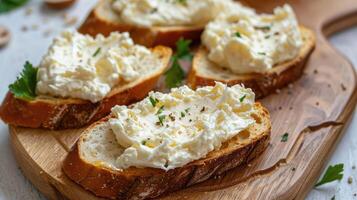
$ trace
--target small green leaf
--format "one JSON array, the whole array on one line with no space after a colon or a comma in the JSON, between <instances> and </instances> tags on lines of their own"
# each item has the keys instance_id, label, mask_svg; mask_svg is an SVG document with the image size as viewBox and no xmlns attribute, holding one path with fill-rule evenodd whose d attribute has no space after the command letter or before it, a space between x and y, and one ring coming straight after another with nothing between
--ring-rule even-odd
<instances>
[{"instance_id":1,"label":"small green leaf","mask_svg":"<svg viewBox=\"0 0 357 200\"><path fill-rule=\"evenodd\" d=\"M185 77L185 73L181 66L180 66L179 62L177 58L174 58L171 68L165 73L166 77L165 78L165 83L168 88L172 88L181 85L181 84Z\"/></svg>"},{"instance_id":2,"label":"small green leaf","mask_svg":"<svg viewBox=\"0 0 357 200\"><path fill-rule=\"evenodd\" d=\"M246 97L246 95L244 95L238 100L242 103Z\"/></svg>"},{"instance_id":3,"label":"small green leaf","mask_svg":"<svg viewBox=\"0 0 357 200\"><path fill-rule=\"evenodd\" d=\"M23 5L29 1L27 0L0 0L0 13L4 13L15 9Z\"/></svg>"},{"instance_id":4,"label":"small green leaf","mask_svg":"<svg viewBox=\"0 0 357 200\"><path fill-rule=\"evenodd\" d=\"M190 51L189 47L191 43L191 40L185 40L181 38L177 41L176 46L176 52L172 57L172 61L171 68L164 74L166 75L165 79L165 83L168 88L172 88L181 85L181 84L185 77L185 73L181 66L179 61L182 60L187 60L191 61L193 57L193 56Z\"/></svg>"},{"instance_id":5,"label":"small green leaf","mask_svg":"<svg viewBox=\"0 0 357 200\"><path fill-rule=\"evenodd\" d=\"M335 166L330 165L322 178L318 183L316 183L315 187L338 180L338 181L342 180L343 177L344 165L345 164L341 163L339 164L333 165Z\"/></svg>"},{"instance_id":6,"label":"small green leaf","mask_svg":"<svg viewBox=\"0 0 357 200\"><path fill-rule=\"evenodd\" d=\"M15 97L16 98L28 101L33 100L36 96L37 75L38 68L33 67L33 65L27 61L26 62L23 71L14 83L9 85L9 89L11 93L12 92Z\"/></svg>"},{"instance_id":7,"label":"small green leaf","mask_svg":"<svg viewBox=\"0 0 357 200\"><path fill-rule=\"evenodd\" d=\"M193 56L191 52L190 51L190 46L192 42L191 40L186 40L182 38L181 38L177 41L176 46L176 52L174 56L176 56L179 60L183 59L184 60L192 60Z\"/></svg>"},{"instance_id":8,"label":"small green leaf","mask_svg":"<svg viewBox=\"0 0 357 200\"><path fill-rule=\"evenodd\" d=\"M284 133L281 137L281 142L287 142L289 134L288 133Z\"/></svg>"}]
</instances>

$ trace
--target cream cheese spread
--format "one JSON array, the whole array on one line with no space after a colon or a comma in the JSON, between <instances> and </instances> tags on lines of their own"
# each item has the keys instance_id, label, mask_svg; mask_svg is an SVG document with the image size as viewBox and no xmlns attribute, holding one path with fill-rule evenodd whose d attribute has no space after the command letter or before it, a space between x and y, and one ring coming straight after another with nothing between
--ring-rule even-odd
<instances>
[{"instance_id":1,"label":"cream cheese spread","mask_svg":"<svg viewBox=\"0 0 357 200\"><path fill-rule=\"evenodd\" d=\"M284 5L275 9L273 14L258 14L253 10L250 12L231 12L223 13L207 25L202 36L202 42L208 48L209 52L208 58L212 61L223 67L228 69L237 74L258 73L264 73L278 64L296 58L303 43L297 20L292 8L288 5Z\"/></svg>"},{"instance_id":2,"label":"cream cheese spread","mask_svg":"<svg viewBox=\"0 0 357 200\"><path fill-rule=\"evenodd\" d=\"M208 153L221 147L222 143L233 137L246 128L255 123L251 115L255 110L254 108L255 96L251 89L247 89L242 86L238 85L231 87L225 85L217 82L215 86L209 86L200 88L195 91L186 86L178 88L172 89L170 94L166 94L155 92L151 92L147 98L140 102L130 107L124 106L117 106L112 109L112 113L115 117L109 120L110 127L115 135L118 143L125 149L121 155L116 159L116 167L119 169L124 169L132 166L137 167L150 167L168 170L183 166L192 161L205 157Z\"/></svg>"},{"instance_id":3,"label":"cream cheese spread","mask_svg":"<svg viewBox=\"0 0 357 200\"><path fill-rule=\"evenodd\" d=\"M112 33L108 38L100 35L94 38L90 36L81 34L75 31L65 31L58 37L53 42L47 53L43 58L39 66L38 75L38 81L36 91L38 95L48 95L56 97L69 98L77 98L97 102L103 99L111 90L115 86L121 82L128 82L133 81L146 74L154 70L158 65L158 58L152 55L151 51L145 47L134 44L128 33Z\"/></svg>"},{"instance_id":4,"label":"cream cheese spread","mask_svg":"<svg viewBox=\"0 0 357 200\"><path fill-rule=\"evenodd\" d=\"M232 0L118 0L113 2L112 7L114 11L118 14L120 18L124 23L139 26L149 27L150 26L166 26L189 25L201 25L203 26L216 17L219 13L223 13L229 10L233 10L238 11L242 9L241 4Z\"/></svg>"}]
</instances>

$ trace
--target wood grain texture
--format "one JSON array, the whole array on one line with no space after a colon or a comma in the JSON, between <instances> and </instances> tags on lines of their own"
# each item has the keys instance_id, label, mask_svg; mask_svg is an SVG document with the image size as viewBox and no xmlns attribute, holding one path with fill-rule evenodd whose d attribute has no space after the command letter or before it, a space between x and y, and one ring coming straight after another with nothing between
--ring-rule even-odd
<instances>
[{"instance_id":1,"label":"wood grain texture","mask_svg":"<svg viewBox=\"0 0 357 200\"><path fill-rule=\"evenodd\" d=\"M303 199L315 182L322 168L342 135L345 124L356 106L357 97L356 86L356 75L350 63L337 53L326 40L327 35L353 24L357 22L357 5L354 0L324 0L306 1L292 0L287 2L294 7L301 23L315 31L317 38L317 46L307 65L304 76L291 87L285 89L264 99L263 104L270 110L273 124L271 144L263 154L248 165L230 171L220 177L215 178L175 193L162 197L162 199ZM82 199L97 200L97 198L69 180L63 173L61 169L63 160L79 136L81 130L61 131L56 132L10 127L11 140L17 161L27 177L50 199ZM270 11L274 7L287 1L277 0L249 0L245 2L261 11ZM285 132L289 133L289 141L281 143L281 137Z\"/></svg>"}]
</instances>

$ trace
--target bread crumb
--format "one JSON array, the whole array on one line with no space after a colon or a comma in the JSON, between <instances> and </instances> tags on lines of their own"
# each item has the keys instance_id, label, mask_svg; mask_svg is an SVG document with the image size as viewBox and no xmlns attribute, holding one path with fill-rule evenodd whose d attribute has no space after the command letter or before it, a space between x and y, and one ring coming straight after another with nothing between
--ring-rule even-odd
<instances>
[{"instance_id":1,"label":"bread crumb","mask_svg":"<svg viewBox=\"0 0 357 200\"><path fill-rule=\"evenodd\" d=\"M38 173L42 174L45 172L41 171Z\"/></svg>"},{"instance_id":2,"label":"bread crumb","mask_svg":"<svg viewBox=\"0 0 357 200\"><path fill-rule=\"evenodd\" d=\"M353 180L354 179L350 176L349 175L347 182L349 183L347 184L352 184Z\"/></svg>"}]
</instances>

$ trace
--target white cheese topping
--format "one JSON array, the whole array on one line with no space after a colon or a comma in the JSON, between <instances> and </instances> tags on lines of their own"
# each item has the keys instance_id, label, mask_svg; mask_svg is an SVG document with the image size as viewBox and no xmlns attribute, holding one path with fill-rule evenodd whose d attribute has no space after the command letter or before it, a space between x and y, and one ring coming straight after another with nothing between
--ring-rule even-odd
<instances>
[{"instance_id":1,"label":"white cheese topping","mask_svg":"<svg viewBox=\"0 0 357 200\"><path fill-rule=\"evenodd\" d=\"M113 33L108 37L99 35L95 38L75 32L66 31L56 38L41 62L39 67L38 74L37 93L40 94L66 98L78 98L95 102L102 100L111 90L115 86L121 82L129 82L135 80L141 76L146 74L158 67L158 59L152 55L151 51L145 47L134 44L128 33Z\"/></svg>"},{"instance_id":2,"label":"white cheese topping","mask_svg":"<svg viewBox=\"0 0 357 200\"><path fill-rule=\"evenodd\" d=\"M160 26L195 25L204 25L216 17L220 13L225 12L230 9L238 11L243 7L237 2L233 2L233 0L157 0L118 0L113 3L112 7L118 14L121 20L126 23L145 27L158 25Z\"/></svg>"},{"instance_id":3,"label":"white cheese topping","mask_svg":"<svg viewBox=\"0 0 357 200\"><path fill-rule=\"evenodd\" d=\"M280 63L293 59L298 55L303 42L296 17L292 9L288 4L275 9L273 15L265 14L256 14L252 9L252 12L232 12L224 13L215 20L207 25L202 37L203 44L208 48L209 52L208 58L219 65L228 69L237 74L255 73L263 73Z\"/></svg>"},{"instance_id":4,"label":"white cheese topping","mask_svg":"<svg viewBox=\"0 0 357 200\"><path fill-rule=\"evenodd\" d=\"M138 167L149 167L158 168L166 170L181 167L190 162L205 157L208 153L221 147L222 143L233 137L246 128L255 123L255 121L251 116L252 112L255 112L254 107L255 95L251 89L247 89L239 85L228 87L221 83L216 83L215 87L206 87L200 88L194 91L186 86L174 89L168 94L153 92L145 99L129 108L125 106L117 106L112 109L112 114L116 117L109 120L109 124L115 135L118 143L126 150L117 158L116 167L123 169L133 166Z\"/></svg>"}]
</instances>

